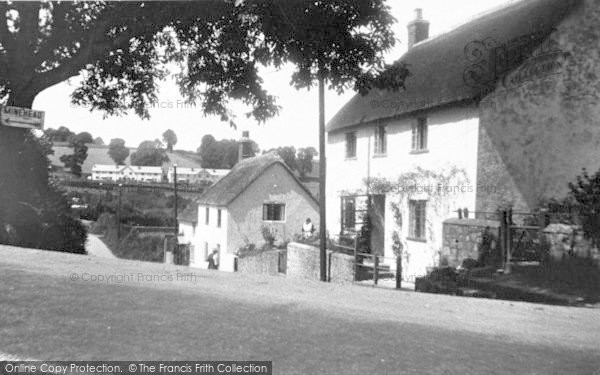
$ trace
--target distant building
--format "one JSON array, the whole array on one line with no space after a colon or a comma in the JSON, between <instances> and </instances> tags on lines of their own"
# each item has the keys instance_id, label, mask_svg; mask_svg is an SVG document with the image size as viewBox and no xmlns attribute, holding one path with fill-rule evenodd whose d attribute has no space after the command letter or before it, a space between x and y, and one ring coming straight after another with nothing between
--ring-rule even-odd
<instances>
[{"instance_id":1,"label":"distant building","mask_svg":"<svg viewBox=\"0 0 600 375\"><path fill-rule=\"evenodd\" d=\"M255 244L258 248L265 243L262 233L262 226L268 226L275 234L276 240L280 242L293 239L294 235L301 233L302 226L306 218L310 218L318 229L318 203L306 188L278 156L271 154L259 156L245 159L238 163L229 173L210 188L194 203L190 204L179 216L180 237L178 242L190 244L190 267L207 268L207 257L215 249L219 251L220 270L233 271L237 250L248 244Z\"/></svg>"},{"instance_id":2,"label":"distant building","mask_svg":"<svg viewBox=\"0 0 600 375\"><path fill-rule=\"evenodd\" d=\"M91 179L94 181L126 181L149 182L162 182L163 176L163 172L161 167L134 166L120 165L107 165L97 164L92 167L92 174Z\"/></svg>"},{"instance_id":3,"label":"distant building","mask_svg":"<svg viewBox=\"0 0 600 375\"><path fill-rule=\"evenodd\" d=\"M191 168L177 167L177 178L178 182L194 184L211 184L216 182L231 171L228 169L215 169ZM174 183L174 171L173 167L168 168L167 178L169 183Z\"/></svg>"}]
</instances>

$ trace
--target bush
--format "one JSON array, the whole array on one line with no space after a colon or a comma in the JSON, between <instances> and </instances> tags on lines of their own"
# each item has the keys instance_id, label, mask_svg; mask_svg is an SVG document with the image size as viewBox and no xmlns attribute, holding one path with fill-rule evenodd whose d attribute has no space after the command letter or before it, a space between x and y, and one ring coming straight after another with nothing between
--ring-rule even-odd
<instances>
[{"instance_id":1,"label":"bush","mask_svg":"<svg viewBox=\"0 0 600 375\"><path fill-rule=\"evenodd\" d=\"M117 224L117 220L115 214L105 213L100 215L97 221L91 224L90 232L96 234L106 234L110 227L115 227L116 229Z\"/></svg>"},{"instance_id":2,"label":"bush","mask_svg":"<svg viewBox=\"0 0 600 375\"><path fill-rule=\"evenodd\" d=\"M255 244L253 243L248 243L243 246L239 248L237 254L239 258L243 258L244 257L253 255L258 253L259 252Z\"/></svg>"},{"instance_id":3,"label":"bush","mask_svg":"<svg viewBox=\"0 0 600 375\"><path fill-rule=\"evenodd\" d=\"M276 240L277 232L278 234L277 230L268 225L263 225L261 226L261 230L262 236L265 241L265 243L272 247Z\"/></svg>"},{"instance_id":4,"label":"bush","mask_svg":"<svg viewBox=\"0 0 600 375\"><path fill-rule=\"evenodd\" d=\"M600 246L600 170L590 176L584 168L582 174L576 178L576 183L568 183L571 190L570 194L574 200L574 204L580 217L582 227L585 237L591 240L593 246Z\"/></svg>"},{"instance_id":5,"label":"bush","mask_svg":"<svg viewBox=\"0 0 600 375\"><path fill-rule=\"evenodd\" d=\"M142 236L134 229L129 232L119 243L119 245L112 251L117 257L126 259L155 262L163 262L163 253L164 235L146 235Z\"/></svg>"},{"instance_id":6,"label":"bush","mask_svg":"<svg viewBox=\"0 0 600 375\"><path fill-rule=\"evenodd\" d=\"M36 205L25 202L8 199L0 199L0 225L0 243L17 246L64 252L86 254L85 245L87 237L87 231L81 222L71 216L70 206L65 195L50 185L44 197L37 197L44 200L35 203Z\"/></svg>"}]
</instances>

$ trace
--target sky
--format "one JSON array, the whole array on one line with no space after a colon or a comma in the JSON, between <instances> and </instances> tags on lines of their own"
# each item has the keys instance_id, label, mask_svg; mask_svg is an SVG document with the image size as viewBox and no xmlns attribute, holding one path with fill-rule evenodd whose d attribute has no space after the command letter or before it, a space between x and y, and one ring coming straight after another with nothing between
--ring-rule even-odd
<instances>
[{"instance_id":1,"label":"sky","mask_svg":"<svg viewBox=\"0 0 600 375\"><path fill-rule=\"evenodd\" d=\"M217 118L204 116L200 109L186 105L173 79L168 78L160 84L159 103L150 110L150 120L143 120L133 113L119 117L105 117L101 111L90 112L88 108L75 107L70 104L70 94L76 88L77 77L44 90L35 100L32 108L45 111L45 128L65 126L76 132L88 131L95 137L101 137L107 145L111 138L123 138L128 146L135 147L144 140L162 139L162 132L171 128L179 138L175 148L194 151L200 146L201 138L208 133L218 138L239 139L243 130L248 130L252 139L256 141L262 150L283 146L305 147L312 146L318 149L318 90L297 90L289 85L292 69L288 66L278 71L267 67L261 71L266 90L278 97L278 103L282 108L279 115L263 124L257 124L254 120L245 118L246 108L240 104L234 106L238 128L234 129ZM407 49L407 25L414 17L416 7L423 9L423 18L430 21L430 37L441 34L484 13L519 0L387 0L397 21L394 27L397 40L397 46L385 56L388 63L397 60ZM350 90L340 95L333 91L326 91L326 122L355 94Z\"/></svg>"}]
</instances>

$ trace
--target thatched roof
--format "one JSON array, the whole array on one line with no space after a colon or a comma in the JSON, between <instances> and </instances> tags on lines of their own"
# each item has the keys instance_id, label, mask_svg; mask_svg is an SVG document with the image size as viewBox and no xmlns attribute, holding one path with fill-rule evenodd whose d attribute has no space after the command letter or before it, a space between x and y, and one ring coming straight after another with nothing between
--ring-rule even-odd
<instances>
[{"instance_id":1,"label":"thatched roof","mask_svg":"<svg viewBox=\"0 0 600 375\"><path fill-rule=\"evenodd\" d=\"M178 215L178 221L182 222L191 223L197 223L198 221L198 204L196 200L190 202L186 208L180 213Z\"/></svg>"},{"instance_id":2,"label":"thatched roof","mask_svg":"<svg viewBox=\"0 0 600 375\"><path fill-rule=\"evenodd\" d=\"M474 49L478 41L489 41L488 47L517 42L521 49L525 38L533 38L532 43L525 43L524 58L519 61L512 61L511 68L515 68L557 27L560 22L582 0L523 0L475 19L447 33L426 40L413 46L400 60L407 63L411 76L405 81L405 90L394 92L373 89L367 96L356 95L329 121L326 131L330 132L381 119L403 116L418 111L463 101L473 101L481 97L495 82L488 82L479 86L465 78L466 71L473 65Z\"/></svg>"},{"instance_id":3,"label":"thatched roof","mask_svg":"<svg viewBox=\"0 0 600 375\"><path fill-rule=\"evenodd\" d=\"M203 194L197 200L198 204L217 206L227 206L240 195L256 180L267 170L272 166L276 164L280 164L298 185L302 189L313 199L315 199L308 189L300 182L279 156L273 153L266 154L246 159L235 165L231 172L226 175L213 185Z\"/></svg>"}]
</instances>

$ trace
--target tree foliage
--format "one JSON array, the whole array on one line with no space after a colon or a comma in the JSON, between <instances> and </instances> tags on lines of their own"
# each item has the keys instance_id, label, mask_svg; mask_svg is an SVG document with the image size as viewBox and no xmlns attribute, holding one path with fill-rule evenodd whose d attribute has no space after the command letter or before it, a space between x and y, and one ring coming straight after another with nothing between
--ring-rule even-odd
<instances>
[{"instance_id":1,"label":"tree foliage","mask_svg":"<svg viewBox=\"0 0 600 375\"><path fill-rule=\"evenodd\" d=\"M202 160L202 168L221 169L230 169L237 164L239 157L239 142L231 139L223 139L218 141L211 135L209 134L202 137L201 145L197 151ZM255 141L250 141L249 156L254 156L258 153L259 148Z\"/></svg>"},{"instance_id":2,"label":"tree foliage","mask_svg":"<svg viewBox=\"0 0 600 375\"><path fill-rule=\"evenodd\" d=\"M591 240L594 246L600 245L600 170L591 175L584 168L581 175L576 177L576 183L569 183L570 194L574 201L574 208L579 214L582 226L585 236Z\"/></svg>"},{"instance_id":3,"label":"tree foliage","mask_svg":"<svg viewBox=\"0 0 600 375\"><path fill-rule=\"evenodd\" d=\"M36 95L47 88L76 76L82 77L72 95L72 102L109 115L119 115L131 110L146 119L149 110L157 101L158 82L167 76L166 62L177 63L181 69L177 79L181 92L190 103L200 102L203 112L235 125L230 99L240 100L249 106L248 116L261 123L279 112L275 98L266 91L258 72L260 66L280 67L289 61L295 68L291 83L298 88L311 87L317 77L326 78L331 88L340 91L352 87L361 92L385 84L399 89L407 72L398 64L379 75L387 68L381 55L395 43L391 28L393 20L383 0L243 0L205 0L194 1L69 2L65 1L21 2L0 2L0 100L6 104L30 108ZM30 204L37 208L48 199L55 199L48 184L48 166L43 147L26 130L0 127L0 191L3 200L12 199ZM1 217L0 227L17 219L13 215Z\"/></svg>"},{"instance_id":4,"label":"tree foliage","mask_svg":"<svg viewBox=\"0 0 600 375\"><path fill-rule=\"evenodd\" d=\"M129 148L125 146L125 141L120 138L115 138L110 141L108 152L108 154L114 162L118 165L124 165L126 160L130 153Z\"/></svg>"},{"instance_id":5,"label":"tree foliage","mask_svg":"<svg viewBox=\"0 0 600 375\"><path fill-rule=\"evenodd\" d=\"M301 177L305 177L305 176L313 171L313 161L314 157L318 155L317 150L313 147L308 147L304 148L299 148L296 157L297 160L296 163L298 167L298 171Z\"/></svg>"},{"instance_id":6,"label":"tree foliage","mask_svg":"<svg viewBox=\"0 0 600 375\"><path fill-rule=\"evenodd\" d=\"M62 126L57 129L50 128L44 129L44 133L48 138L52 142L68 142L73 136L77 135L68 128L64 126Z\"/></svg>"},{"instance_id":7,"label":"tree foliage","mask_svg":"<svg viewBox=\"0 0 600 375\"><path fill-rule=\"evenodd\" d=\"M164 143L167 145L167 149L168 153L173 151L173 147L177 142L177 137L174 131L170 129L167 129L162 135Z\"/></svg>"},{"instance_id":8,"label":"tree foliage","mask_svg":"<svg viewBox=\"0 0 600 375\"><path fill-rule=\"evenodd\" d=\"M73 149L73 153L60 156L60 161L64 163L65 167L69 169L73 175L77 177L81 177L82 169L81 167L87 158L87 154L88 148L84 142L76 136L71 140L70 145Z\"/></svg>"},{"instance_id":9,"label":"tree foliage","mask_svg":"<svg viewBox=\"0 0 600 375\"><path fill-rule=\"evenodd\" d=\"M71 142L89 143L88 144L94 143L94 139L92 135L88 132L81 132L74 136L74 139L71 140Z\"/></svg>"},{"instance_id":10,"label":"tree foliage","mask_svg":"<svg viewBox=\"0 0 600 375\"><path fill-rule=\"evenodd\" d=\"M153 141L144 141L140 144L135 152L130 156L131 165L142 166L162 166L163 163L169 161L169 159L164 149L162 143L158 140Z\"/></svg>"}]
</instances>

